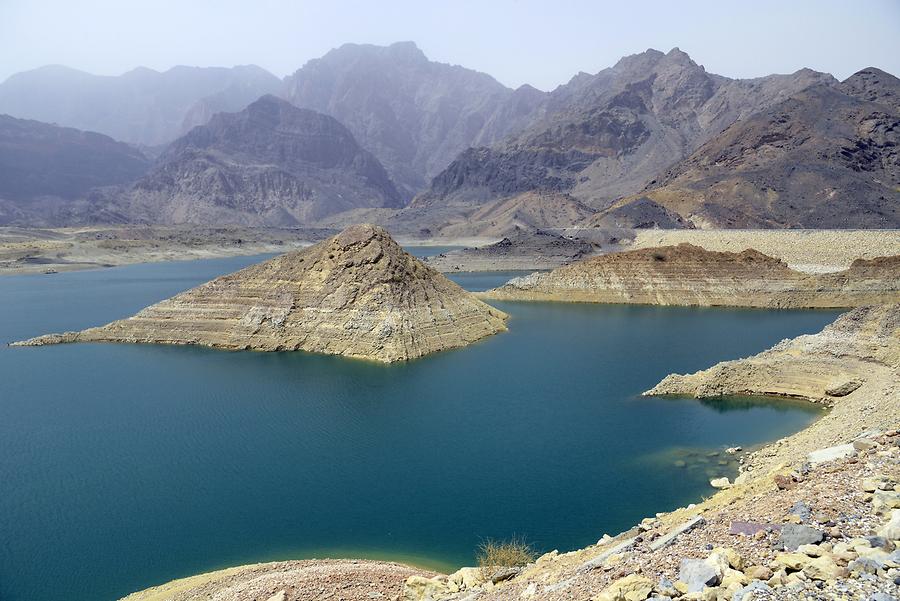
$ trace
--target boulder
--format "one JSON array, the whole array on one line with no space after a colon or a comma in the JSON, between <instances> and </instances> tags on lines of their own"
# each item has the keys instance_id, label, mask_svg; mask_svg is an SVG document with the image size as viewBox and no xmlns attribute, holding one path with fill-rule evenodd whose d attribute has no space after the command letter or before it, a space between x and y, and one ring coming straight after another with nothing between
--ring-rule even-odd
<instances>
[{"instance_id":1,"label":"boulder","mask_svg":"<svg viewBox=\"0 0 900 601\"><path fill-rule=\"evenodd\" d=\"M468 567L464 567L449 575L447 579L447 585L451 593L454 593L470 589L481 585L488 580L487 576L482 568Z\"/></svg>"},{"instance_id":2,"label":"boulder","mask_svg":"<svg viewBox=\"0 0 900 601\"><path fill-rule=\"evenodd\" d=\"M900 492L894 491L877 490L873 494L873 509L876 514L887 514L889 510L900 508Z\"/></svg>"},{"instance_id":3,"label":"boulder","mask_svg":"<svg viewBox=\"0 0 900 601\"><path fill-rule=\"evenodd\" d=\"M450 589L440 576L431 579L420 576L411 576L405 581L401 594L400 601L437 601L449 595Z\"/></svg>"},{"instance_id":4,"label":"boulder","mask_svg":"<svg viewBox=\"0 0 900 601\"><path fill-rule=\"evenodd\" d=\"M687 592L690 593L702 591L704 587L717 585L720 581L722 574L716 567L705 560L695 559L682 559L679 571L679 580L687 585Z\"/></svg>"},{"instance_id":5,"label":"boulder","mask_svg":"<svg viewBox=\"0 0 900 601\"><path fill-rule=\"evenodd\" d=\"M781 534L778 541L778 547L788 551L796 551L801 545L810 544L816 544L820 542L824 539L824 532L811 527L803 525L791 524L785 524L781 530Z\"/></svg>"},{"instance_id":6,"label":"boulder","mask_svg":"<svg viewBox=\"0 0 900 601\"><path fill-rule=\"evenodd\" d=\"M889 520L878 533L881 536L893 541L900 540L900 509L893 509L891 512L891 516Z\"/></svg>"},{"instance_id":7,"label":"boulder","mask_svg":"<svg viewBox=\"0 0 900 601\"><path fill-rule=\"evenodd\" d=\"M862 384L861 380L852 379L843 382L835 383L824 390L826 395L834 397L843 397L857 390Z\"/></svg>"},{"instance_id":8,"label":"boulder","mask_svg":"<svg viewBox=\"0 0 900 601\"><path fill-rule=\"evenodd\" d=\"M710 485L715 488L722 489L732 488L732 484L727 476L710 480Z\"/></svg>"},{"instance_id":9,"label":"boulder","mask_svg":"<svg viewBox=\"0 0 900 601\"><path fill-rule=\"evenodd\" d=\"M653 589L653 585L652 581L645 577L635 574L631 574L613 582L608 586L599 594L593 598L593 601L644 601L649 597Z\"/></svg>"}]
</instances>

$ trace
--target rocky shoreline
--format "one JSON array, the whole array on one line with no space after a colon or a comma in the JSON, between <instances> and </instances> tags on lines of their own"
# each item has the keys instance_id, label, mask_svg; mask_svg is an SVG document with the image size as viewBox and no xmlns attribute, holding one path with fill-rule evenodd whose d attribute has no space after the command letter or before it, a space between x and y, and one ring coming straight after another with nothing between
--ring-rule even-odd
<instances>
[{"instance_id":1,"label":"rocky shoreline","mask_svg":"<svg viewBox=\"0 0 900 601\"><path fill-rule=\"evenodd\" d=\"M900 416L900 305L855 309L818 334L784 342L760 355L800 363L808 350L814 361L849 361L868 366L853 375L864 379L852 390L840 389L824 395L795 379L797 389L770 391L783 397L815 399L830 406L831 411L807 429L741 457L742 474L734 481L716 483L724 489L697 504L647 517L630 530L613 536L604 535L595 546L564 553L553 550L526 567L488 571L468 567L446 576L414 570L388 599L407 601L589 600L594 601L745 601L815 599L889 601L900 596ZM271 596L214 596L226 588L189 589L173 588L179 581L158 588L159 597L128 597L129 601L167 599L182 601L217 598L287 601L321 599L328 592L348 600L382 598L361 593L343 595L338 584L331 591L270 589ZM667 384L653 392L676 392Z\"/></svg>"}]
</instances>

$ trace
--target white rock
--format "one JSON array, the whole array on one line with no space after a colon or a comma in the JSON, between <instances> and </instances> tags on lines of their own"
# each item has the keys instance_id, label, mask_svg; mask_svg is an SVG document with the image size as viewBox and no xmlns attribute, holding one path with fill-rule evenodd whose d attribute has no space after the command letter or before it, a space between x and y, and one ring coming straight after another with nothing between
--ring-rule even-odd
<instances>
[{"instance_id":1,"label":"white rock","mask_svg":"<svg viewBox=\"0 0 900 601\"><path fill-rule=\"evenodd\" d=\"M815 465L848 457L855 455L857 452L852 444L842 445L821 449L809 453L807 459L810 464Z\"/></svg>"},{"instance_id":2,"label":"white rock","mask_svg":"<svg viewBox=\"0 0 900 601\"><path fill-rule=\"evenodd\" d=\"M892 509L890 519L884 527L879 531L879 535L889 539L890 540L900 540L900 509Z\"/></svg>"}]
</instances>

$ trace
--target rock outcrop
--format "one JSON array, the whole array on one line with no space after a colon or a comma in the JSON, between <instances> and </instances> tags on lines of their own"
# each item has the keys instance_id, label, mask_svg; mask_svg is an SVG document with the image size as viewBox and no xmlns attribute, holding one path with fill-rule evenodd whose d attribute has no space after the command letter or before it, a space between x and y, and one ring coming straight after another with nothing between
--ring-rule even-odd
<instances>
[{"instance_id":1,"label":"rock outcrop","mask_svg":"<svg viewBox=\"0 0 900 601\"><path fill-rule=\"evenodd\" d=\"M790 269L784 262L750 249L739 253L710 251L684 242L676 246L641 249L592 257L545 273L536 273L512 280L503 286L484 293L485 298L505 300L552 300L556 301L704 306L736 306L782 308L818 307L848 307L896 301L900 296L900 256L855 261L846 271L826 274L807 274Z\"/></svg>"},{"instance_id":2,"label":"rock outcrop","mask_svg":"<svg viewBox=\"0 0 900 601\"><path fill-rule=\"evenodd\" d=\"M823 228L896 228L900 223L900 151L900 80L886 73L866 70L853 75L840 85L815 85L776 105L738 122L658 177L641 193L618 202L611 211L620 212L629 205L650 199L694 225L706 228L806 227Z\"/></svg>"},{"instance_id":3,"label":"rock outcrop","mask_svg":"<svg viewBox=\"0 0 900 601\"><path fill-rule=\"evenodd\" d=\"M201 345L226 349L249 349L267 351L300 350L391 362L413 359L437 351L465 346L479 339L505 330L506 315L486 304L407 253L380 227L360 224L312 247L283 255L214 280L145 309L133 317L82 331L40 337L17 344L25 346L88 341Z\"/></svg>"},{"instance_id":4,"label":"rock outcrop","mask_svg":"<svg viewBox=\"0 0 900 601\"><path fill-rule=\"evenodd\" d=\"M568 238L540 230L536 231L518 229L496 243L478 247L461 249L426 258L425 263L443 272L464 271L490 271L550 269L573 262L588 256L595 252L594 244L584 240Z\"/></svg>"},{"instance_id":5,"label":"rock outcrop","mask_svg":"<svg viewBox=\"0 0 900 601\"><path fill-rule=\"evenodd\" d=\"M671 374L645 394L683 394L698 397L715 397L732 394L751 395L773 395L811 400L831 405L857 392L865 383L880 377L889 377L889 372L900 365L900 303L858 308L844 315L818 333L784 341L753 357L720 363L708 369L688 375Z\"/></svg>"}]
</instances>

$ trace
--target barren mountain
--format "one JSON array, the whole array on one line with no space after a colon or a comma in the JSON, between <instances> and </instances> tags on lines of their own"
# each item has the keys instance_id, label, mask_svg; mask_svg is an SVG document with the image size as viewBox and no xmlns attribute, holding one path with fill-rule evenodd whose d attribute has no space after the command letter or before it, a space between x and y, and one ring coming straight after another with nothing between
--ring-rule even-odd
<instances>
[{"instance_id":1,"label":"barren mountain","mask_svg":"<svg viewBox=\"0 0 900 601\"><path fill-rule=\"evenodd\" d=\"M745 227L888 228L900 226L900 111L896 106L900 80L884 73L869 69L856 74L838 86L819 85L806 89L787 100L735 124L663 174L637 197L627 198L616 206L617 211L637 200L649 199L700 227Z\"/></svg>"},{"instance_id":2,"label":"barren mountain","mask_svg":"<svg viewBox=\"0 0 900 601\"><path fill-rule=\"evenodd\" d=\"M359 207L398 207L402 200L378 160L358 145L350 132L333 118L294 106L273 96L264 96L239 113L219 113L206 125L196 127L169 147L149 174L137 182L128 192L96 202L96 215L120 213L131 220L153 223L183 223L265 225L289 225L309 222L333 213Z\"/></svg>"},{"instance_id":3,"label":"barren mountain","mask_svg":"<svg viewBox=\"0 0 900 601\"><path fill-rule=\"evenodd\" d=\"M457 203L476 204L530 190L566 191L588 205L603 209L620 197L636 192L666 168L733 123L815 84L834 82L831 76L806 69L790 75L775 75L749 80L734 80L710 74L677 47L666 54L653 50L621 59L616 65L595 75L580 74L550 94L534 112L536 121L523 132L496 145L468 149L433 180L430 189L415 201L422 205Z\"/></svg>"},{"instance_id":4,"label":"barren mountain","mask_svg":"<svg viewBox=\"0 0 900 601\"><path fill-rule=\"evenodd\" d=\"M139 177L148 169L150 162L140 151L101 134L0 115L0 224L15 222L50 223L63 219L76 209L79 200L92 188L127 183Z\"/></svg>"},{"instance_id":5,"label":"barren mountain","mask_svg":"<svg viewBox=\"0 0 900 601\"><path fill-rule=\"evenodd\" d=\"M393 362L412 359L437 351L465 346L479 339L505 330L505 314L476 299L473 295L404 251L381 227L359 225L306 249L289 253L214 280L145 309L133 317L80 332L46 336L22 343L26 346L85 341L205 345L228 349L251 349L267 351L300 350Z\"/></svg>"},{"instance_id":6,"label":"barren mountain","mask_svg":"<svg viewBox=\"0 0 900 601\"><path fill-rule=\"evenodd\" d=\"M99 132L130 143L152 146L168 143L217 111L238 111L263 94L279 92L281 85L280 79L263 69L252 65L229 68L207 68L180 66L162 72L140 67L119 76L100 76L57 65L53 65L13 75L0 85L0 113Z\"/></svg>"},{"instance_id":7,"label":"barren mountain","mask_svg":"<svg viewBox=\"0 0 900 601\"><path fill-rule=\"evenodd\" d=\"M527 85L515 91L504 86L488 75L458 66L429 61L413 42L401 42L385 47L368 45L346 44L306 64L285 81L285 97L295 105L331 115L346 125L363 146L377 156L408 198L425 187L427 181L450 163L456 155L471 145L494 143L524 125L545 94Z\"/></svg>"}]
</instances>

